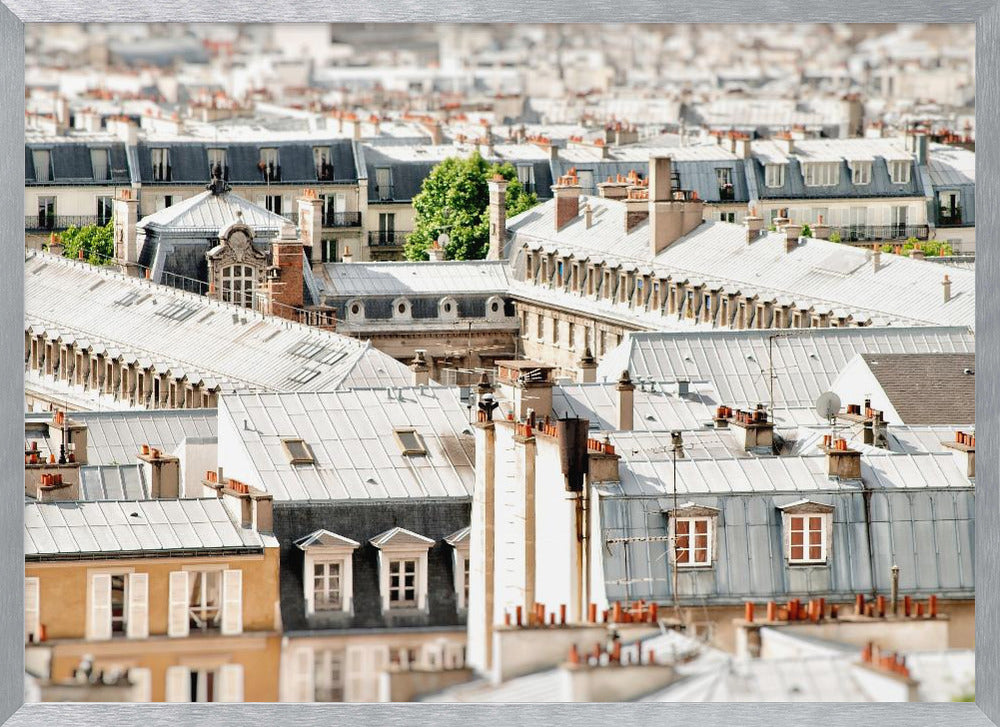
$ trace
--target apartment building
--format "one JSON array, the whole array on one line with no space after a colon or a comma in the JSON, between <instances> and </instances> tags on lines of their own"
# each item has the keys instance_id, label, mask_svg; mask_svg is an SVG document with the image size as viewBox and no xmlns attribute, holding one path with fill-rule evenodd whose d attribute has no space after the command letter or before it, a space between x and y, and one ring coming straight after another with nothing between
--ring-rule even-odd
<instances>
[{"instance_id":1,"label":"apartment building","mask_svg":"<svg viewBox=\"0 0 1000 727\"><path fill-rule=\"evenodd\" d=\"M563 386L552 383L553 368L532 361L500 362L496 398L501 407L491 419L491 406L483 406L477 422L477 486L473 502L470 584L474 596L469 616L469 661L477 673L496 683L514 675L501 665L512 657L510 628L523 625L544 629L551 619L592 629L607 624L656 622L657 616L725 650L736 650L746 602L822 599L848 613L857 601L884 603L896 580L901 598L922 606L906 616L927 617L928 602L947 604L949 624L934 648L971 648L973 636L972 505L974 494L974 431L943 420L951 416L927 401L915 426L891 420L869 400L854 402L846 390L835 430L805 402L830 381L826 373L811 381L775 366L783 393L771 409L757 402L718 406L719 401L758 401L757 383L736 390L733 363L769 347L766 334L722 334L712 349L699 347L699 366L710 357L714 363L680 380L665 354L671 349L654 337L629 355L661 361L668 378L633 378L627 370L606 383ZM854 339L845 332L800 334L782 355L785 362L806 351L822 361L825 351L842 343L884 350L905 340L940 351L952 350L954 331L922 339L919 329L897 332L871 330ZM591 637L583 633L554 640L560 652ZM691 351L690 335L675 337L678 347ZM740 344L756 335L751 354ZM727 358L723 350L733 347L742 355Z\"/></svg>"},{"instance_id":2,"label":"apartment building","mask_svg":"<svg viewBox=\"0 0 1000 727\"><path fill-rule=\"evenodd\" d=\"M253 520L244 521L220 498L177 498L177 491L154 499L63 499L58 487L47 484L52 475L42 471L36 499L25 503L25 639L28 668L52 683L70 682L94 671L123 678L136 689L135 701L203 702L276 701L280 650L278 604L278 549L267 522L269 501L255 500ZM168 477L175 458L163 458L155 448L145 459L160 476Z\"/></svg>"},{"instance_id":3,"label":"apartment building","mask_svg":"<svg viewBox=\"0 0 1000 727\"><path fill-rule=\"evenodd\" d=\"M387 685L385 673L395 674L396 680L465 678L465 617L469 608L468 577L469 508L474 466L469 412L455 389L421 386L300 394L240 394L224 397L219 408L219 465L230 475L274 497L274 531L280 545L282 664L279 692L281 701L384 701L409 698Z\"/></svg>"},{"instance_id":4,"label":"apartment building","mask_svg":"<svg viewBox=\"0 0 1000 727\"><path fill-rule=\"evenodd\" d=\"M512 270L511 292L521 324L523 354L546 363L575 378L582 372L580 361L589 357L601 358L633 330L788 329L880 325L974 325L974 277L968 270L944 269L920 258L919 250L908 258L827 241L828 228L820 225L812 238L801 237L802 225L777 217L778 232L767 231L762 214L748 214L741 225L724 222L704 222L704 202L695 191L676 189L671 158L654 157L650 179L633 178L598 184L600 196L584 196L578 176L564 175L552 189L556 198L512 219L491 240L491 250L502 251ZM496 203L503 198L499 183L495 183Z\"/></svg>"}]
</instances>

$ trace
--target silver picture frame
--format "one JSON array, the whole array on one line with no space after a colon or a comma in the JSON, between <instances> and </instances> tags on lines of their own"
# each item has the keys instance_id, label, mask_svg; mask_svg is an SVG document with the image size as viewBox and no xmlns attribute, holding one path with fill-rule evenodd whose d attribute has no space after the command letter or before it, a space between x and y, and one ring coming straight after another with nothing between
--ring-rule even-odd
<instances>
[{"instance_id":1,"label":"silver picture frame","mask_svg":"<svg viewBox=\"0 0 1000 727\"><path fill-rule=\"evenodd\" d=\"M520 0L358 0L326 4L289 0L238 0L198 4L158 0L108 0L94 4L62 0L2 0L0 10L0 158L4 161L0 193L0 241L10 257L0 267L0 473L8 490L21 482L22 415L24 398L19 321L23 320L23 269L16 254L23 245L24 24L51 22L718 22L968 22L976 24L977 177L982 183L977 223L977 361L985 366L977 379L977 436L994 455L980 459L977 496L976 581L977 585L976 652L976 703L915 704L596 704L534 705L326 704L25 704L23 625L23 500L17 490L0 499L0 714L0 721L11 727L66 725L173 725L209 722L217 726L367 724L387 725L568 724L737 724L742 725L821 724L831 727L961 724L970 727L1000 723L1000 540L988 525L1000 518L998 416L1000 409L1000 279L1000 251L992 248L1000 220L1000 148L1000 0L896 0L824 0L755 2L751 0L704 0L692 3L639 0L616 4L583 0L524 3Z\"/></svg>"}]
</instances>

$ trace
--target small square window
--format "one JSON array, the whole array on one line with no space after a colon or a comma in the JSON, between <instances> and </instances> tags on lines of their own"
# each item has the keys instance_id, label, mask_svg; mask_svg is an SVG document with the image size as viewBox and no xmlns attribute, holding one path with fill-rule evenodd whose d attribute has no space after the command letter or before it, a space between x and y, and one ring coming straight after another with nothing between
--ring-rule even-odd
<instances>
[{"instance_id":1,"label":"small square window","mask_svg":"<svg viewBox=\"0 0 1000 727\"><path fill-rule=\"evenodd\" d=\"M290 464L314 464L315 460L314 456L308 444L301 439L282 439L282 446Z\"/></svg>"},{"instance_id":2,"label":"small square window","mask_svg":"<svg viewBox=\"0 0 1000 727\"><path fill-rule=\"evenodd\" d=\"M788 558L790 563L822 563L826 561L826 537L825 516L820 514L813 515L794 515L789 517L789 545Z\"/></svg>"},{"instance_id":3,"label":"small square window","mask_svg":"<svg viewBox=\"0 0 1000 727\"><path fill-rule=\"evenodd\" d=\"M409 456L420 455L426 455L427 451L423 440L420 434L414 429L395 429L394 433L403 455Z\"/></svg>"},{"instance_id":4,"label":"small square window","mask_svg":"<svg viewBox=\"0 0 1000 727\"><path fill-rule=\"evenodd\" d=\"M675 562L680 567L703 567L712 565L712 519L708 517L681 517L676 519L674 524L675 552Z\"/></svg>"}]
</instances>

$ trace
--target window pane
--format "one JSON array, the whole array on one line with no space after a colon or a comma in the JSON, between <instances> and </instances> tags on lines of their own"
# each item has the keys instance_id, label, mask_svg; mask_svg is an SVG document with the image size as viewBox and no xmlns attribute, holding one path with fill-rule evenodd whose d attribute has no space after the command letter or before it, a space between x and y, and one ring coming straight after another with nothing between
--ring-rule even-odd
<instances>
[{"instance_id":1,"label":"window pane","mask_svg":"<svg viewBox=\"0 0 1000 727\"><path fill-rule=\"evenodd\" d=\"M803 534L801 531L797 531L793 530L791 533L791 545L803 545Z\"/></svg>"},{"instance_id":2,"label":"window pane","mask_svg":"<svg viewBox=\"0 0 1000 727\"><path fill-rule=\"evenodd\" d=\"M809 541L810 545L820 545L822 541L822 535L821 531L812 531L809 535Z\"/></svg>"},{"instance_id":3,"label":"window pane","mask_svg":"<svg viewBox=\"0 0 1000 727\"><path fill-rule=\"evenodd\" d=\"M793 545L791 548L791 552L790 556L792 560L803 560L803 547L800 545Z\"/></svg>"},{"instance_id":4,"label":"window pane","mask_svg":"<svg viewBox=\"0 0 1000 727\"><path fill-rule=\"evenodd\" d=\"M676 524L676 531L678 535L685 534L689 533L689 522L685 520L679 520Z\"/></svg>"},{"instance_id":5,"label":"window pane","mask_svg":"<svg viewBox=\"0 0 1000 727\"><path fill-rule=\"evenodd\" d=\"M708 520L699 520L695 522L695 533L702 534L707 533L708 525Z\"/></svg>"},{"instance_id":6,"label":"window pane","mask_svg":"<svg viewBox=\"0 0 1000 727\"><path fill-rule=\"evenodd\" d=\"M822 517L811 517L810 520L810 528L814 530L821 529L822 525Z\"/></svg>"},{"instance_id":7,"label":"window pane","mask_svg":"<svg viewBox=\"0 0 1000 727\"><path fill-rule=\"evenodd\" d=\"M822 558L820 546L811 546L809 551L811 560L819 560Z\"/></svg>"}]
</instances>

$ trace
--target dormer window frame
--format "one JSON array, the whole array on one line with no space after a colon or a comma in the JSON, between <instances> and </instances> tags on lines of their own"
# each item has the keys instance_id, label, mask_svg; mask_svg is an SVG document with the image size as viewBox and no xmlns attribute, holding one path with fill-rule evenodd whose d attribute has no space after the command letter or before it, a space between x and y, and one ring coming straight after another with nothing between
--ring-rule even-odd
<instances>
[{"instance_id":1,"label":"dormer window frame","mask_svg":"<svg viewBox=\"0 0 1000 727\"><path fill-rule=\"evenodd\" d=\"M307 616L311 616L340 612L353 614L353 555L360 543L322 528L294 542L304 552L303 569L303 594ZM339 583L339 603L329 607L317 607L316 590L317 578L323 578L329 581L334 566L336 566ZM318 567L323 569L322 575L316 571Z\"/></svg>"},{"instance_id":2,"label":"dormer window frame","mask_svg":"<svg viewBox=\"0 0 1000 727\"><path fill-rule=\"evenodd\" d=\"M468 609L471 573L470 566L470 527L465 527L446 537L445 542L452 546L453 568L453 581L457 602L457 610L465 613Z\"/></svg>"},{"instance_id":3,"label":"dormer window frame","mask_svg":"<svg viewBox=\"0 0 1000 727\"><path fill-rule=\"evenodd\" d=\"M860 186L870 184L872 179L872 171L873 163L869 160L854 160L847 163L851 170L852 176L852 184Z\"/></svg>"},{"instance_id":4,"label":"dormer window frame","mask_svg":"<svg viewBox=\"0 0 1000 727\"><path fill-rule=\"evenodd\" d=\"M904 185L910 182L911 176L912 160L889 160L888 166L891 184Z\"/></svg>"},{"instance_id":5,"label":"dormer window frame","mask_svg":"<svg viewBox=\"0 0 1000 727\"><path fill-rule=\"evenodd\" d=\"M400 527L396 527L377 536L370 541L379 551L378 558L380 593L383 613L390 613L394 611L411 612L428 612L428 580L429 550L435 543L431 539ZM414 599L394 598L399 594L404 594L412 588L414 595ZM411 563L413 565L412 576L412 586L407 586Z\"/></svg>"},{"instance_id":6,"label":"dormer window frame","mask_svg":"<svg viewBox=\"0 0 1000 727\"><path fill-rule=\"evenodd\" d=\"M681 505L677 508L666 512L668 531L668 556L671 566L683 570L709 570L715 567L718 553L718 531L720 510L711 506L698 505L689 502Z\"/></svg>"},{"instance_id":7,"label":"dormer window frame","mask_svg":"<svg viewBox=\"0 0 1000 727\"><path fill-rule=\"evenodd\" d=\"M840 171L840 163L828 161L818 161L814 162L801 162L804 185L807 187L824 187L835 186L839 183Z\"/></svg>"},{"instance_id":8,"label":"dormer window frame","mask_svg":"<svg viewBox=\"0 0 1000 727\"><path fill-rule=\"evenodd\" d=\"M806 500L801 500L779 507L782 513L783 552L786 565L790 567L811 566L829 567L831 563L831 549L834 506L828 504ZM813 551L818 547L818 552Z\"/></svg>"},{"instance_id":9,"label":"dormer window frame","mask_svg":"<svg viewBox=\"0 0 1000 727\"><path fill-rule=\"evenodd\" d=\"M765 166L765 186L769 188L779 188L784 186L785 182L785 177L786 163L767 163Z\"/></svg>"}]
</instances>

